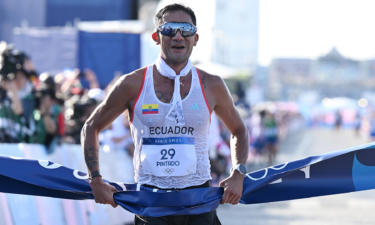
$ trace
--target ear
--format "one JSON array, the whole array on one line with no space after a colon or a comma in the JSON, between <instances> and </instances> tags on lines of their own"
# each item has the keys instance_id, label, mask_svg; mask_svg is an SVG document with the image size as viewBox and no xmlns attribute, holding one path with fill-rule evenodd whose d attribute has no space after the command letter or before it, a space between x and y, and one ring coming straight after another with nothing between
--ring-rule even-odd
<instances>
[{"instance_id":1,"label":"ear","mask_svg":"<svg viewBox=\"0 0 375 225\"><path fill-rule=\"evenodd\" d=\"M152 39L155 41L156 45L159 45L160 44L160 40L158 32L154 32L152 35Z\"/></svg>"},{"instance_id":2,"label":"ear","mask_svg":"<svg viewBox=\"0 0 375 225\"><path fill-rule=\"evenodd\" d=\"M194 46L196 46L199 39L199 35L196 33L194 36Z\"/></svg>"}]
</instances>

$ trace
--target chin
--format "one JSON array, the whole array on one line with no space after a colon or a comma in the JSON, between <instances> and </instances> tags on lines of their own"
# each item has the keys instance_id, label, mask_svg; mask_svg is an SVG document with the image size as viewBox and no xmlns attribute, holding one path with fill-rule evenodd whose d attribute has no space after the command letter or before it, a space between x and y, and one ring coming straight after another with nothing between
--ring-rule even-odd
<instances>
[{"instance_id":1,"label":"chin","mask_svg":"<svg viewBox=\"0 0 375 225\"><path fill-rule=\"evenodd\" d=\"M182 63L189 59L189 56L187 55L175 55L172 54L168 55L168 61L169 61L175 64Z\"/></svg>"}]
</instances>

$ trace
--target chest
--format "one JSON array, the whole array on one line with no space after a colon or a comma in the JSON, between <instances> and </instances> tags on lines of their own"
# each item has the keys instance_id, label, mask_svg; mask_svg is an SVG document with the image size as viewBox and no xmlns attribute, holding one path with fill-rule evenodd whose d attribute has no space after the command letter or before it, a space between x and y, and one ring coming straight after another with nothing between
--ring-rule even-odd
<instances>
[{"instance_id":1,"label":"chest","mask_svg":"<svg viewBox=\"0 0 375 225\"><path fill-rule=\"evenodd\" d=\"M205 130L206 127L209 126L209 120L210 116L207 107L202 99L193 92L185 98L182 102L182 109L184 117L185 125L183 126L176 126L175 120L166 119L166 116L171 108L169 103L165 103L156 98L149 97L152 93L145 93L145 97L142 102L136 108L135 114L141 123L145 128L150 135L166 135L179 134L191 136L197 134L197 132Z\"/></svg>"},{"instance_id":2,"label":"chest","mask_svg":"<svg viewBox=\"0 0 375 225\"><path fill-rule=\"evenodd\" d=\"M155 94L155 95L161 102L166 103L170 103L171 100L173 96L174 90L174 80L172 80L164 78L160 79L160 76L156 76L154 72L153 79L153 87ZM181 99L182 99L186 98L191 90L192 82L192 78L191 74L186 75L188 76L182 77L180 79L180 91Z\"/></svg>"},{"instance_id":3,"label":"chest","mask_svg":"<svg viewBox=\"0 0 375 225\"><path fill-rule=\"evenodd\" d=\"M203 95L199 79L194 77L186 80L190 82L183 82L184 86L180 86L182 102L182 108L185 124L184 126L177 126L174 120L165 119L171 107L170 104L173 94L174 88L174 84L158 82L154 79L148 79L135 107L136 120L145 127L144 134L150 137L154 135L170 136L176 134L185 136L194 136L199 133L206 133L209 126L210 118L210 113Z\"/></svg>"}]
</instances>

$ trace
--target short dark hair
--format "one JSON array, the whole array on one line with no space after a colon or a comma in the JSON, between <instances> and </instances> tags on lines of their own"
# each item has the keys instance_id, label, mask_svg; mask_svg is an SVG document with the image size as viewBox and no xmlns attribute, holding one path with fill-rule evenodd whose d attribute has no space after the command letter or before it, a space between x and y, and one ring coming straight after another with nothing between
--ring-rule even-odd
<instances>
[{"instance_id":1,"label":"short dark hair","mask_svg":"<svg viewBox=\"0 0 375 225\"><path fill-rule=\"evenodd\" d=\"M155 26L158 25L163 18L163 16L171 12L176 11L183 11L191 16L192 21L195 26L196 26L196 17L194 11L189 7L180 4L174 3L176 4L171 4L166 6L158 11L158 12L155 16Z\"/></svg>"}]
</instances>

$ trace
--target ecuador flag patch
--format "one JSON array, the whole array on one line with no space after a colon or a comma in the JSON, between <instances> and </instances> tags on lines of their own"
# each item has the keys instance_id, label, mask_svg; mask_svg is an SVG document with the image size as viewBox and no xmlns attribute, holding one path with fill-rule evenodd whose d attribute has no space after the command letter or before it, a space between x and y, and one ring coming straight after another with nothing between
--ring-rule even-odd
<instances>
[{"instance_id":1,"label":"ecuador flag patch","mask_svg":"<svg viewBox=\"0 0 375 225\"><path fill-rule=\"evenodd\" d=\"M158 104L142 104L142 114L158 114Z\"/></svg>"}]
</instances>

